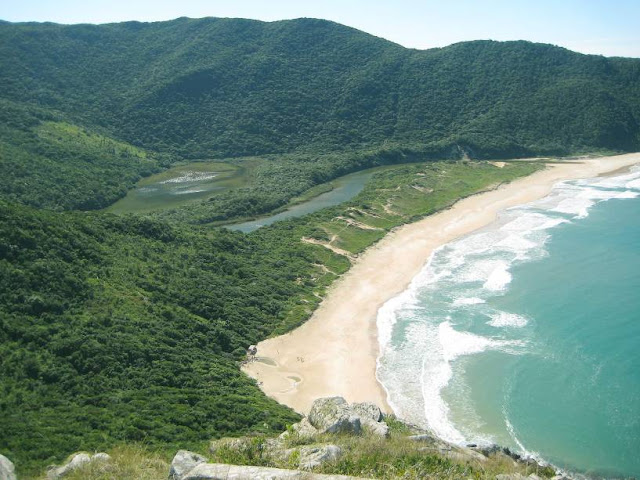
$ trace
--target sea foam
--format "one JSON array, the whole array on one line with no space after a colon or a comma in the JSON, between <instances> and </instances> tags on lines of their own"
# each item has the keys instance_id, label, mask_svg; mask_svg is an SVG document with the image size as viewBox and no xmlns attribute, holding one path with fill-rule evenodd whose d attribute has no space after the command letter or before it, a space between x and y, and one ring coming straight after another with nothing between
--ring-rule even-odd
<instances>
[{"instance_id":1,"label":"sea foam","mask_svg":"<svg viewBox=\"0 0 640 480\"><path fill-rule=\"evenodd\" d=\"M397 414L415 424L427 427L446 440L462 444L467 440L458 427L452 423L450 408L441 395L459 370L455 368L459 359L492 351L516 356L527 351L527 332L536 322L521 313L501 311L493 306L494 300L505 293L512 282L512 267L521 262L536 260L546 255L546 245L553 229L576 221L588 215L591 208L599 202L640 196L640 169L634 169L626 175L558 183L548 196L529 204L510 208L500 213L496 223L437 249L406 291L385 303L378 313L377 323L380 352L377 363L377 376L387 392L388 402ZM508 422L506 427L519 449L525 449ZM472 403L457 406L474 415Z\"/></svg>"}]
</instances>

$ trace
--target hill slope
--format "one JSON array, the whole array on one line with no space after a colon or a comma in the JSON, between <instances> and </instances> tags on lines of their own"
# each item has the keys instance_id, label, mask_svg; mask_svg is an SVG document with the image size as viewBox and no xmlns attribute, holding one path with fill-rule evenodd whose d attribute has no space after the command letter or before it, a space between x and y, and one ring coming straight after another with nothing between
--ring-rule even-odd
<instances>
[{"instance_id":1,"label":"hill slope","mask_svg":"<svg viewBox=\"0 0 640 480\"><path fill-rule=\"evenodd\" d=\"M236 19L185 19L147 24L133 22L106 25L0 24L0 81L3 86L2 97L59 111L81 124L98 126L131 144L193 157L218 157L301 151L334 151L386 144L450 146L461 145L479 156L566 153L581 149L635 149L640 143L640 60L586 56L553 46L523 42L468 42L426 51L411 50L329 21L305 19L267 23Z\"/></svg>"}]
</instances>

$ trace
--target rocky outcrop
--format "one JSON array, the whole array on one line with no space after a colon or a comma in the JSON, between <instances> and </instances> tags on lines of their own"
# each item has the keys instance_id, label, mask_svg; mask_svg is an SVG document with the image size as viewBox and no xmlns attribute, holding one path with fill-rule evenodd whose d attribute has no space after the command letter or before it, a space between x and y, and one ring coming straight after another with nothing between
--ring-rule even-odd
<instances>
[{"instance_id":1,"label":"rocky outcrop","mask_svg":"<svg viewBox=\"0 0 640 480\"><path fill-rule=\"evenodd\" d=\"M345 433L360 434L362 429L360 418L351 411L347 402L341 397L329 397L315 400L308 417L309 422L322 433Z\"/></svg>"},{"instance_id":2,"label":"rocky outcrop","mask_svg":"<svg viewBox=\"0 0 640 480\"><path fill-rule=\"evenodd\" d=\"M360 403L348 404L344 398L340 397L329 397L315 400L310 411L308 418L310 424L322 433L345 433L360 434L363 428L377 435L384 437L389 436L389 431L388 427L384 421L382 413L378 407L371 403Z\"/></svg>"},{"instance_id":3,"label":"rocky outcrop","mask_svg":"<svg viewBox=\"0 0 640 480\"><path fill-rule=\"evenodd\" d=\"M307 439L311 438L319 433L318 429L315 428L309 421L307 417L304 417L301 421L293 425L292 425L290 429L282 433L279 438L282 440L284 440L292 435L291 434L297 435L298 438L303 439Z\"/></svg>"},{"instance_id":4,"label":"rocky outcrop","mask_svg":"<svg viewBox=\"0 0 640 480\"><path fill-rule=\"evenodd\" d=\"M370 402L363 402L361 403L355 403L351 404L350 408L353 413L357 415L366 422L383 422L383 416L382 412L378 406Z\"/></svg>"},{"instance_id":5,"label":"rocky outcrop","mask_svg":"<svg viewBox=\"0 0 640 480\"><path fill-rule=\"evenodd\" d=\"M181 450L177 452L172 461L169 476L169 480L180 480L196 467L199 463L206 463L207 459L203 456L186 450Z\"/></svg>"},{"instance_id":6,"label":"rocky outcrop","mask_svg":"<svg viewBox=\"0 0 640 480\"><path fill-rule=\"evenodd\" d=\"M337 460L342 455L342 449L334 444L329 444L327 445L307 446L301 447L297 450L299 453L299 463L298 468L305 470L309 470L319 466L324 463Z\"/></svg>"},{"instance_id":7,"label":"rocky outcrop","mask_svg":"<svg viewBox=\"0 0 640 480\"><path fill-rule=\"evenodd\" d=\"M304 471L252 466L241 466L222 464L211 464L206 463L197 465L188 475L179 480L279 480L283 479L290 480L357 480L358 477L354 477L338 475L315 474Z\"/></svg>"},{"instance_id":8,"label":"rocky outcrop","mask_svg":"<svg viewBox=\"0 0 640 480\"><path fill-rule=\"evenodd\" d=\"M61 478L78 469L90 463L97 462L105 462L110 460L111 458L107 453L97 453L93 455L90 455L86 453L78 453L73 455L67 463L61 466L54 466L49 469L47 473L47 479L54 480Z\"/></svg>"},{"instance_id":9,"label":"rocky outcrop","mask_svg":"<svg viewBox=\"0 0 640 480\"><path fill-rule=\"evenodd\" d=\"M15 469L14 464L5 456L0 454L0 480L16 480Z\"/></svg>"}]
</instances>

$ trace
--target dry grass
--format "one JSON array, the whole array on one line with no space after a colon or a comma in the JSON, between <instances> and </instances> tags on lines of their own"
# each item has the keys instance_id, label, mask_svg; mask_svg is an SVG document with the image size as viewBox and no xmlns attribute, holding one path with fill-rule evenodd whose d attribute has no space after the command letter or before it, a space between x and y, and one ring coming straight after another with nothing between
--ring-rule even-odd
<instances>
[{"instance_id":1,"label":"dry grass","mask_svg":"<svg viewBox=\"0 0 640 480\"><path fill-rule=\"evenodd\" d=\"M169 472L170 464L164 456L136 445L118 446L107 452L113 458L108 462L96 462L79 469L64 477L67 480L152 480L167 479Z\"/></svg>"}]
</instances>

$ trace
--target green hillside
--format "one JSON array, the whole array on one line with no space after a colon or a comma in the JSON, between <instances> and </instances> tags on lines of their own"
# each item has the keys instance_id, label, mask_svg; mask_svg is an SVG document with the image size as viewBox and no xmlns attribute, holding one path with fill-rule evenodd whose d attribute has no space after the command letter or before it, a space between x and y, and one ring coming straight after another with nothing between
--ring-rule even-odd
<instances>
[{"instance_id":1,"label":"green hillside","mask_svg":"<svg viewBox=\"0 0 640 480\"><path fill-rule=\"evenodd\" d=\"M246 19L180 19L167 22L72 26L0 22L0 346L0 452L15 460L20 472L30 474L78 449L98 449L133 441L173 451L228 434L277 432L298 415L262 395L255 382L241 374L237 364L248 345L295 327L309 317L335 279L349 269L351 259L395 227L448 206L457 199L535 171L537 164L513 161L501 169L477 159L640 149L640 60L586 56L556 47L525 42L468 42L426 51L412 50L332 22L308 19L265 23ZM242 181L203 200L145 215L115 215L99 211L119 200L143 177L201 160L221 162L231 171L242 171ZM269 212L339 176L376 165L387 165L352 202L244 235L211 227L222 222Z\"/></svg>"},{"instance_id":2,"label":"green hillside","mask_svg":"<svg viewBox=\"0 0 640 480\"><path fill-rule=\"evenodd\" d=\"M581 55L553 46L523 42L468 42L426 51L411 50L335 23L309 19L267 23L233 19L180 19L168 22L62 26L53 24L0 24L0 77L2 97L64 112L81 123L101 126L128 143L193 156L232 156L316 150L338 150L390 143L439 143L472 148L478 156L490 154L560 153L579 148L635 149L640 141L638 126L640 115L640 60Z\"/></svg>"},{"instance_id":3,"label":"green hillside","mask_svg":"<svg viewBox=\"0 0 640 480\"><path fill-rule=\"evenodd\" d=\"M281 206L303 189L349 171L381 163L404 161L413 154L423 158L498 158L604 150L627 151L640 148L640 60L582 55L557 47L526 42L470 42L424 51L412 50L329 21L305 19L269 23L236 19L179 19L167 22L96 25L0 24L0 100L1 104L0 163L12 174L1 179L0 190L7 198L35 206L57 209L100 209L121 198L136 180L183 158L208 159L248 156L287 155L285 163L299 163L300 174L292 185L278 185L279 195L243 191L231 194L232 204L254 204L250 209L228 208L223 201L176 216L198 222L262 213ZM326 167L319 178L311 166L321 158Z\"/></svg>"}]
</instances>

